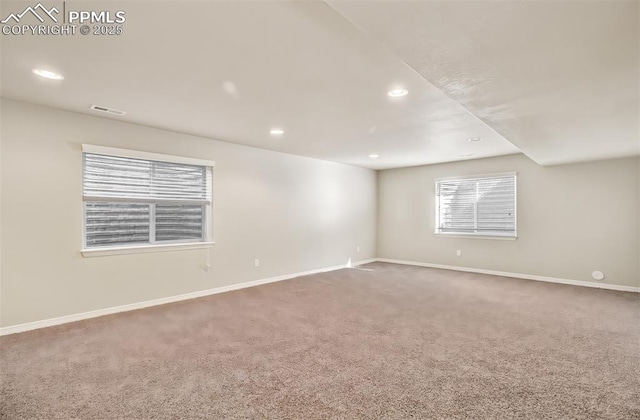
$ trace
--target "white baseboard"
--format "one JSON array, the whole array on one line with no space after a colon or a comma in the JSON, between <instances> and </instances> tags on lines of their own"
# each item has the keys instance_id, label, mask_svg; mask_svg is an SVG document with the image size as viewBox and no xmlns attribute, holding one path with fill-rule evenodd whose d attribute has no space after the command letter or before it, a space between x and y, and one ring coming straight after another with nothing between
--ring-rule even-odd
<instances>
[{"instance_id":1,"label":"white baseboard","mask_svg":"<svg viewBox=\"0 0 640 420\"><path fill-rule=\"evenodd\" d=\"M506 272L473 268L419 262L382 258L376 258L376 261L390 263L442 269L476 273L515 278L555 283L594 288L640 293L640 287L627 286L603 283L598 283L585 281L565 279L525 274Z\"/></svg>"},{"instance_id":2,"label":"white baseboard","mask_svg":"<svg viewBox=\"0 0 640 420\"><path fill-rule=\"evenodd\" d=\"M0 328L0 336L12 334L68 323L112 314L129 311L180 301L212 295L290 279L297 277L342 269L361 264L365 264L375 262L375 259L370 259L357 262L308 271L289 274L220 287L173 296L107 308L27 323Z\"/></svg>"},{"instance_id":3,"label":"white baseboard","mask_svg":"<svg viewBox=\"0 0 640 420\"><path fill-rule=\"evenodd\" d=\"M523 279L587 287L640 293L640 287L627 286L548 277L542 276L463 267L383 258L376 258L336 266L256 280L173 296L102 309L43 320L11 326L0 328L0 336L18 333L87 319L175 302L227 292L290 279L297 277L331 271L374 262L382 262L450 270L476 273Z\"/></svg>"}]
</instances>

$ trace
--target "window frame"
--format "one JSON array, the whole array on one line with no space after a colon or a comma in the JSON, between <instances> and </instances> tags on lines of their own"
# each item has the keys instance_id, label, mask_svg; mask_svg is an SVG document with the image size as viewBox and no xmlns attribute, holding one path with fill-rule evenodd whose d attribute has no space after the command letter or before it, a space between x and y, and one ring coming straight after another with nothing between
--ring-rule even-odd
<instances>
[{"instance_id":1,"label":"window frame","mask_svg":"<svg viewBox=\"0 0 640 420\"><path fill-rule=\"evenodd\" d=\"M204 205L204 225L202 241L195 242L189 239L184 240L152 242L147 244L86 248L86 218L84 188L81 186L82 236L82 247L80 253L86 257L141 253L147 253L168 251L211 248L215 243L213 239L213 170L215 166L215 161L180 156L168 155L128 149L124 149L87 144L82 144L82 154L86 153L157 161L190 165L203 166L210 172L211 178L210 192L211 196L211 202ZM99 199L87 200L92 202L105 201L127 201L117 198ZM150 228L156 213L152 212L150 218ZM83 159L81 180L84 180L84 159ZM155 206L159 201L153 201L148 204Z\"/></svg>"},{"instance_id":2,"label":"window frame","mask_svg":"<svg viewBox=\"0 0 640 420\"><path fill-rule=\"evenodd\" d=\"M475 239L506 240L516 240L518 237L518 200L517 187L518 181L517 172L506 172L483 174L457 176L434 178L434 235L444 237ZM438 182L453 181L472 180L496 178L502 177L514 177L514 231L513 236L484 234L463 232L439 232L439 201L440 199L438 187Z\"/></svg>"}]
</instances>

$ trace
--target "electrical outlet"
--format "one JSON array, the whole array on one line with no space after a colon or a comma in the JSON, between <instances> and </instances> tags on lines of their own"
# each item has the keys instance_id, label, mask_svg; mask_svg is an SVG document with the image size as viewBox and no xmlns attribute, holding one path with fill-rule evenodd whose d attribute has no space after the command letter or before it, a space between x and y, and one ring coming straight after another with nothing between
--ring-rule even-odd
<instances>
[{"instance_id":1,"label":"electrical outlet","mask_svg":"<svg viewBox=\"0 0 640 420\"><path fill-rule=\"evenodd\" d=\"M359 254L360 250L360 248L358 245L357 247L357 251Z\"/></svg>"},{"instance_id":2,"label":"electrical outlet","mask_svg":"<svg viewBox=\"0 0 640 420\"><path fill-rule=\"evenodd\" d=\"M457 250L456 253L457 256L461 256L461 250Z\"/></svg>"},{"instance_id":3,"label":"electrical outlet","mask_svg":"<svg viewBox=\"0 0 640 420\"><path fill-rule=\"evenodd\" d=\"M260 263L260 260L259 259L255 259L254 261L254 265L255 267L259 267Z\"/></svg>"}]
</instances>

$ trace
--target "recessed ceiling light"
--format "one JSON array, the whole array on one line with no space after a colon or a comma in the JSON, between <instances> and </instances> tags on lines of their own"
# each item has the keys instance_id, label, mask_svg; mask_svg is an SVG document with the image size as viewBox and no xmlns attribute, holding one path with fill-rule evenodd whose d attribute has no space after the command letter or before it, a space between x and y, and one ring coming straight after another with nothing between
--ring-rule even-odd
<instances>
[{"instance_id":1,"label":"recessed ceiling light","mask_svg":"<svg viewBox=\"0 0 640 420\"><path fill-rule=\"evenodd\" d=\"M368 157L372 159L376 159L380 156L377 154L370 154Z\"/></svg>"},{"instance_id":2,"label":"recessed ceiling light","mask_svg":"<svg viewBox=\"0 0 640 420\"><path fill-rule=\"evenodd\" d=\"M284 130L277 128L273 128L275 129L271 129L270 132L271 135L280 135L284 134Z\"/></svg>"},{"instance_id":3,"label":"recessed ceiling light","mask_svg":"<svg viewBox=\"0 0 640 420\"><path fill-rule=\"evenodd\" d=\"M41 77L54 80L62 80L65 78L61 74L41 69L33 69L33 73Z\"/></svg>"},{"instance_id":4,"label":"recessed ceiling light","mask_svg":"<svg viewBox=\"0 0 640 420\"><path fill-rule=\"evenodd\" d=\"M473 137L468 139L469 142L477 142L482 140L482 137Z\"/></svg>"},{"instance_id":5,"label":"recessed ceiling light","mask_svg":"<svg viewBox=\"0 0 640 420\"><path fill-rule=\"evenodd\" d=\"M388 96L393 97L400 97L404 96L408 94L408 90L403 88L395 88L397 89L393 89L388 92Z\"/></svg>"},{"instance_id":6,"label":"recessed ceiling light","mask_svg":"<svg viewBox=\"0 0 640 420\"><path fill-rule=\"evenodd\" d=\"M462 154L457 156L460 158L465 158L475 156L472 154Z\"/></svg>"}]
</instances>

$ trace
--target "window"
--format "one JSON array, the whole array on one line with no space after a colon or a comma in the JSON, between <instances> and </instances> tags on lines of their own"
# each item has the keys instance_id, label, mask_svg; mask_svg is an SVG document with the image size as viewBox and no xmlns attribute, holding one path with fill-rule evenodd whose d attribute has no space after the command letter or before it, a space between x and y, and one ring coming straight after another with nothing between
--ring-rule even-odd
<instances>
[{"instance_id":1,"label":"window","mask_svg":"<svg viewBox=\"0 0 640 420\"><path fill-rule=\"evenodd\" d=\"M115 250L164 247L170 249L192 246L200 247L211 244L211 211L212 169L214 162L97 146L83 145L84 255L93 251Z\"/></svg>"},{"instance_id":2,"label":"window","mask_svg":"<svg viewBox=\"0 0 640 420\"><path fill-rule=\"evenodd\" d=\"M510 173L460 178L445 178L436 180L436 234L448 234L493 237L516 238L516 173Z\"/></svg>"}]
</instances>

